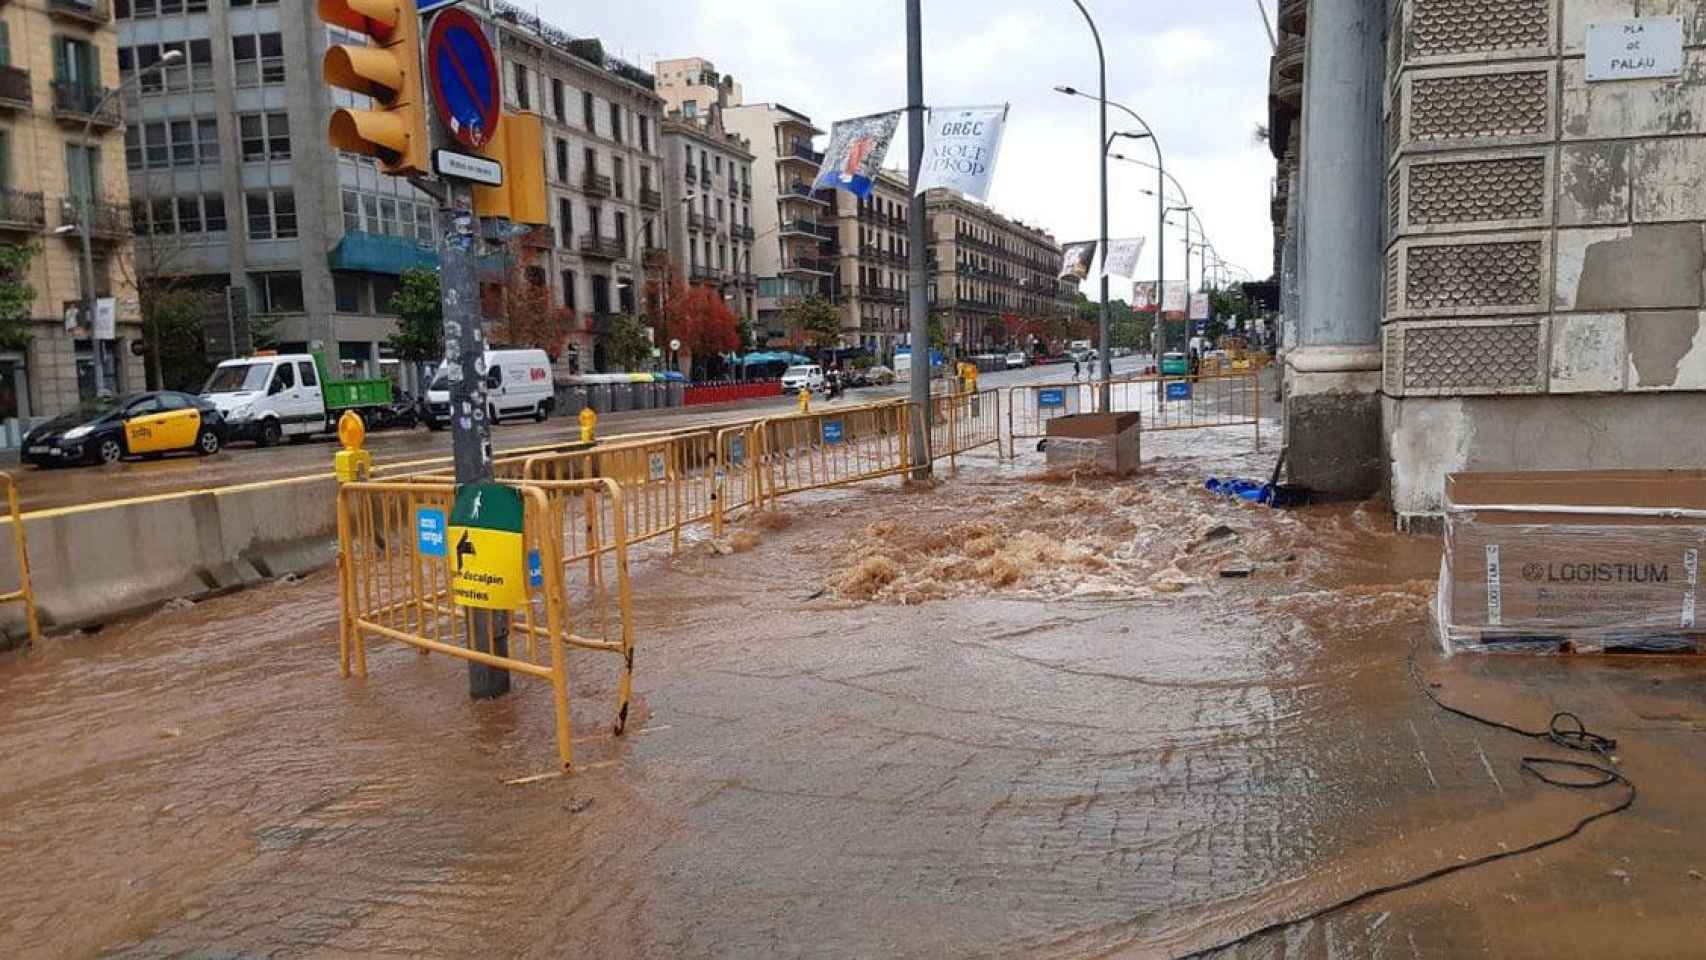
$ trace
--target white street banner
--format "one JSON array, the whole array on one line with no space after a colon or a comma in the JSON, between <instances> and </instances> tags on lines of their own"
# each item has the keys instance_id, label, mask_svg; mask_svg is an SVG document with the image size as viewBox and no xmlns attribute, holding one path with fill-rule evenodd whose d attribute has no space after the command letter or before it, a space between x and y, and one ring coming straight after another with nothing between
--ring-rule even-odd
<instances>
[{"instance_id":1,"label":"white street banner","mask_svg":"<svg viewBox=\"0 0 1706 960\"><path fill-rule=\"evenodd\" d=\"M1187 308L1187 284L1182 281L1171 281L1165 285L1163 297L1163 308L1164 312L1184 313Z\"/></svg>"},{"instance_id":2,"label":"white street banner","mask_svg":"<svg viewBox=\"0 0 1706 960\"><path fill-rule=\"evenodd\" d=\"M917 194L938 187L951 189L980 201L986 201L999 150L1008 106L995 106L954 108L933 108L928 111L922 165L916 186Z\"/></svg>"},{"instance_id":3,"label":"white street banner","mask_svg":"<svg viewBox=\"0 0 1706 960\"><path fill-rule=\"evenodd\" d=\"M114 340L116 335L116 299L111 297L97 298L95 306L93 337L98 340Z\"/></svg>"},{"instance_id":4,"label":"white street banner","mask_svg":"<svg viewBox=\"0 0 1706 960\"><path fill-rule=\"evenodd\" d=\"M1210 315L1210 299L1208 293L1193 293L1190 298L1190 306L1189 319L1194 320L1208 320Z\"/></svg>"},{"instance_id":5,"label":"white street banner","mask_svg":"<svg viewBox=\"0 0 1706 960\"><path fill-rule=\"evenodd\" d=\"M874 179L881 168L901 118L901 110L835 122L819 173L814 183L814 189L841 189L863 199L870 193Z\"/></svg>"},{"instance_id":6,"label":"white street banner","mask_svg":"<svg viewBox=\"0 0 1706 960\"><path fill-rule=\"evenodd\" d=\"M1110 240L1108 251L1104 259L1103 272L1110 276L1132 279L1136 276L1138 261L1145 244L1145 237Z\"/></svg>"},{"instance_id":7,"label":"white street banner","mask_svg":"<svg viewBox=\"0 0 1706 960\"><path fill-rule=\"evenodd\" d=\"M1156 305L1156 285L1152 282L1133 283L1133 307L1140 310L1153 310Z\"/></svg>"},{"instance_id":8,"label":"white street banner","mask_svg":"<svg viewBox=\"0 0 1706 960\"><path fill-rule=\"evenodd\" d=\"M1064 244L1059 278L1080 281L1086 279L1089 274L1098 244L1096 241L1083 241Z\"/></svg>"}]
</instances>

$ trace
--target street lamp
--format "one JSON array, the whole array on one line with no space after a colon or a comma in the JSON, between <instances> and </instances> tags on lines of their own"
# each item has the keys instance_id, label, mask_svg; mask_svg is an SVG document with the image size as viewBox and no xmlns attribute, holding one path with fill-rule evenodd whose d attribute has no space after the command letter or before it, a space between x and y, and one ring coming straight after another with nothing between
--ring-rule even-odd
<instances>
[{"instance_id":1,"label":"street lamp","mask_svg":"<svg viewBox=\"0 0 1706 960\"><path fill-rule=\"evenodd\" d=\"M1132 109L1120 103L1106 100L1105 93L1105 69L1103 93L1102 98L1093 98L1069 86L1055 87L1056 91L1067 95L1101 100L1104 117L1104 154L1103 167L1104 199L1104 219L1106 207L1106 152L1111 149L1112 139L1105 137L1105 115L1107 106L1112 106L1124 112L1142 125L1148 137L1130 137L1134 139L1149 139L1156 152L1156 166L1160 188L1164 190L1165 169L1161 146L1150 125ZM1164 214L1158 212L1156 247L1157 255L1157 281L1156 292L1158 301L1164 297L1165 271Z\"/></svg>"},{"instance_id":2,"label":"street lamp","mask_svg":"<svg viewBox=\"0 0 1706 960\"><path fill-rule=\"evenodd\" d=\"M1097 49L1099 68L1099 93L1096 99L1100 106L1098 145L1098 160L1100 172L1100 249L1105 259L1109 240L1108 152L1108 127L1107 70L1105 52L1096 23L1081 0L1071 0L1083 16L1091 31ZM1109 314L1109 278L1105 269L1101 277L1100 294L1099 334L1101 373L1100 401L1104 410L1111 408L1111 336ZM1075 96L1078 92L1068 86L1056 86L1056 91Z\"/></svg>"},{"instance_id":3,"label":"street lamp","mask_svg":"<svg viewBox=\"0 0 1706 960\"><path fill-rule=\"evenodd\" d=\"M98 175L87 142L94 121L108 101L145 76L174 64L183 58L183 50L170 50L151 66L137 70L117 86L105 92L90 109L82 127L79 143L83 148L84 166L87 179L77 197L79 212L77 225L66 224L55 230L54 235L62 235L77 229L81 236L82 282L81 318L89 328L94 366L94 386L97 397L106 394L102 341L96 334L94 315L95 297L90 224L93 218L93 197Z\"/></svg>"}]
</instances>

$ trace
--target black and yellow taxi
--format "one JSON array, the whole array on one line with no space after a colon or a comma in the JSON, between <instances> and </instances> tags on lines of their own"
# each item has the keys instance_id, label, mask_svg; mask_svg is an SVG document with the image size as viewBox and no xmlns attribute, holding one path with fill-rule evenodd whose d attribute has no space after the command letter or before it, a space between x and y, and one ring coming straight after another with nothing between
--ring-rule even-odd
<instances>
[{"instance_id":1,"label":"black and yellow taxi","mask_svg":"<svg viewBox=\"0 0 1706 960\"><path fill-rule=\"evenodd\" d=\"M31 430L23 440L22 461L40 467L75 464L111 464L132 456L152 457L180 451L204 455L216 454L226 442L227 428L221 414L211 402L190 394L174 391L149 391L112 398L85 401L82 405Z\"/></svg>"}]
</instances>

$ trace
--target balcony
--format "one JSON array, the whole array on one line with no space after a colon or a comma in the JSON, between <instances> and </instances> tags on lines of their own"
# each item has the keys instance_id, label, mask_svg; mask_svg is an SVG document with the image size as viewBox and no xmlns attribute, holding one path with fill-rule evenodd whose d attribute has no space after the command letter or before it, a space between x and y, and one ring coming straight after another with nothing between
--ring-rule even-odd
<instances>
[{"instance_id":1,"label":"balcony","mask_svg":"<svg viewBox=\"0 0 1706 960\"><path fill-rule=\"evenodd\" d=\"M748 241L753 241L756 237L756 231L749 225L745 225L733 228L734 235L740 239Z\"/></svg>"},{"instance_id":2,"label":"balcony","mask_svg":"<svg viewBox=\"0 0 1706 960\"><path fill-rule=\"evenodd\" d=\"M743 182L741 185L741 195L743 199L751 200L752 191L750 183Z\"/></svg>"},{"instance_id":3,"label":"balcony","mask_svg":"<svg viewBox=\"0 0 1706 960\"><path fill-rule=\"evenodd\" d=\"M685 181L690 185L698 180L698 172L696 166L690 164L685 167Z\"/></svg>"},{"instance_id":4,"label":"balcony","mask_svg":"<svg viewBox=\"0 0 1706 960\"><path fill-rule=\"evenodd\" d=\"M92 239L119 240L131 236L129 210L123 205L97 200L89 204L91 211L89 230ZM60 198L61 220L62 225L80 225L82 211L80 198L66 196ZM64 236L75 242L80 242L79 231L69 231Z\"/></svg>"},{"instance_id":5,"label":"balcony","mask_svg":"<svg viewBox=\"0 0 1706 960\"><path fill-rule=\"evenodd\" d=\"M795 181L788 185L783 194L783 199L801 199L828 207L828 201L818 196L809 183L802 181Z\"/></svg>"},{"instance_id":6,"label":"balcony","mask_svg":"<svg viewBox=\"0 0 1706 960\"><path fill-rule=\"evenodd\" d=\"M839 239L839 231L837 226L832 223L818 223L815 228L815 232L819 239L827 241L834 241Z\"/></svg>"},{"instance_id":7,"label":"balcony","mask_svg":"<svg viewBox=\"0 0 1706 960\"><path fill-rule=\"evenodd\" d=\"M814 168L822 164L823 154L812 149L809 143L796 141L782 152L780 159L784 161L797 162L810 165Z\"/></svg>"},{"instance_id":8,"label":"balcony","mask_svg":"<svg viewBox=\"0 0 1706 960\"><path fill-rule=\"evenodd\" d=\"M700 232L705 229L705 223L706 219L701 213L690 211L687 217L688 230L691 232Z\"/></svg>"},{"instance_id":9,"label":"balcony","mask_svg":"<svg viewBox=\"0 0 1706 960\"><path fill-rule=\"evenodd\" d=\"M692 283L713 284L720 282L722 278L722 271L706 265L694 264L690 270L690 278Z\"/></svg>"},{"instance_id":10,"label":"balcony","mask_svg":"<svg viewBox=\"0 0 1706 960\"><path fill-rule=\"evenodd\" d=\"M712 186L713 180L711 170L702 168L700 171L700 182L701 186L708 189Z\"/></svg>"},{"instance_id":11,"label":"balcony","mask_svg":"<svg viewBox=\"0 0 1706 960\"><path fill-rule=\"evenodd\" d=\"M93 26L103 26L111 20L110 7L105 0L48 0L47 8L50 15L56 18L78 22Z\"/></svg>"},{"instance_id":12,"label":"balcony","mask_svg":"<svg viewBox=\"0 0 1706 960\"><path fill-rule=\"evenodd\" d=\"M1306 31L1307 19L1308 0L1279 0L1276 20L1282 29L1293 33L1302 34Z\"/></svg>"},{"instance_id":13,"label":"balcony","mask_svg":"<svg viewBox=\"0 0 1706 960\"><path fill-rule=\"evenodd\" d=\"M44 195L38 192L33 193L0 188L0 230L36 232L46 228Z\"/></svg>"},{"instance_id":14,"label":"balcony","mask_svg":"<svg viewBox=\"0 0 1706 960\"><path fill-rule=\"evenodd\" d=\"M0 66L0 109L30 109L34 104L29 71L16 67L10 66Z\"/></svg>"},{"instance_id":15,"label":"balcony","mask_svg":"<svg viewBox=\"0 0 1706 960\"><path fill-rule=\"evenodd\" d=\"M639 192L639 202L642 208L654 210L661 209L662 203L662 196L660 191L642 187Z\"/></svg>"},{"instance_id":16,"label":"balcony","mask_svg":"<svg viewBox=\"0 0 1706 960\"><path fill-rule=\"evenodd\" d=\"M591 196L606 197L612 196L612 182L609 176L589 171L583 175L581 186L583 192Z\"/></svg>"},{"instance_id":17,"label":"balcony","mask_svg":"<svg viewBox=\"0 0 1706 960\"><path fill-rule=\"evenodd\" d=\"M579 250L582 256L600 259L611 260L621 259L625 254L624 245L615 238L596 235L588 235L581 238L579 246Z\"/></svg>"},{"instance_id":18,"label":"balcony","mask_svg":"<svg viewBox=\"0 0 1706 960\"><path fill-rule=\"evenodd\" d=\"M834 266L832 261L825 258L800 257L794 259L792 263L782 265L781 273L792 274L804 273L826 275L833 273Z\"/></svg>"},{"instance_id":19,"label":"balcony","mask_svg":"<svg viewBox=\"0 0 1706 960\"><path fill-rule=\"evenodd\" d=\"M56 119L75 122L90 122L97 126L114 127L122 125L123 119L118 97L107 98L110 89L56 80L52 86L54 98L53 112Z\"/></svg>"},{"instance_id":20,"label":"balcony","mask_svg":"<svg viewBox=\"0 0 1706 960\"><path fill-rule=\"evenodd\" d=\"M778 233L783 236L798 235L817 237L818 223L812 220L797 219L783 222L780 227Z\"/></svg>"},{"instance_id":21,"label":"balcony","mask_svg":"<svg viewBox=\"0 0 1706 960\"><path fill-rule=\"evenodd\" d=\"M734 199L738 199L740 195L740 190L738 184L731 179L727 186L729 198Z\"/></svg>"},{"instance_id":22,"label":"balcony","mask_svg":"<svg viewBox=\"0 0 1706 960\"><path fill-rule=\"evenodd\" d=\"M702 229L705 234L714 234L719 228L721 224L719 220L713 216L703 216Z\"/></svg>"}]
</instances>

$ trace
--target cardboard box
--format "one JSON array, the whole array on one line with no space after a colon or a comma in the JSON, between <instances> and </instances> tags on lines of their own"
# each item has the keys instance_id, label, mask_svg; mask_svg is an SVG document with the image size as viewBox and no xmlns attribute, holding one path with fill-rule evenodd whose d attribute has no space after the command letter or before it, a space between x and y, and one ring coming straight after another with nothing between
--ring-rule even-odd
<instances>
[{"instance_id":1,"label":"cardboard box","mask_svg":"<svg viewBox=\"0 0 1706 960\"><path fill-rule=\"evenodd\" d=\"M1093 470L1118 476L1134 474L1140 462L1140 415L1134 412L1105 414L1081 414L1054 418L1047 421L1046 462L1051 470Z\"/></svg>"},{"instance_id":2,"label":"cardboard box","mask_svg":"<svg viewBox=\"0 0 1706 960\"><path fill-rule=\"evenodd\" d=\"M1560 472L1454 474L1447 478L1446 536L1440 588L1439 621L1448 649L1489 646L1512 641L1535 641L1591 647L1615 645L1665 647L1702 635L1695 611L1701 556L1706 547L1706 471L1574 471Z\"/></svg>"}]
</instances>

